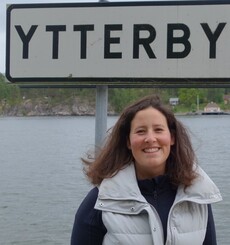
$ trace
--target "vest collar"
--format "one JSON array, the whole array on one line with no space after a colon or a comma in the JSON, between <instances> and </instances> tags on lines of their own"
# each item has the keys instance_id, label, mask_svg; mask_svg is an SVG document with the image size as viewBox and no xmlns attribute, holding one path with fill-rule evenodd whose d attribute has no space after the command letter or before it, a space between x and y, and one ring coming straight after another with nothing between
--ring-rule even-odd
<instances>
[{"instance_id":1,"label":"vest collar","mask_svg":"<svg viewBox=\"0 0 230 245\"><path fill-rule=\"evenodd\" d=\"M142 195L140 191L136 177L135 168L133 162L121 170L114 176L108 179L104 179L99 187L98 198L95 207L97 209L112 211L123 213L136 213L140 212L143 207L149 206L146 200ZM178 203L184 201L189 201L196 202L202 204L206 204L216 202L222 200L219 190L216 186L204 171L199 167L197 167L198 176L192 185L184 190L184 186L179 186L178 189L175 201L174 203Z\"/></svg>"},{"instance_id":2,"label":"vest collar","mask_svg":"<svg viewBox=\"0 0 230 245\"><path fill-rule=\"evenodd\" d=\"M184 200L184 199L202 204L210 204L216 202L223 200L222 199L220 192L218 188L210 178L202 169L201 167L197 166L196 170L198 175L198 176L194 181L192 185L188 187L184 190L184 186L179 186L178 191L176 198L176 201L180 201Z\"/></svg>"}]
</instances>

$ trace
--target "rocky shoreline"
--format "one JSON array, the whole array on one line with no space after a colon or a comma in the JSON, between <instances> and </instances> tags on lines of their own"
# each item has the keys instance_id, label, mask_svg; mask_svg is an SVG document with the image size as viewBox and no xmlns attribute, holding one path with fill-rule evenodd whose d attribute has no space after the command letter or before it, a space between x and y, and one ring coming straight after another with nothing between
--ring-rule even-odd
<instances>
[{"instance_id":1,"label":"rocky shoreline","mask_svg":"<svg viewBox=\"0 0 230 245\"><path fill-rule=\"evenodd\" d=\"M0 116L22 117L25 116L31 117L34 116L95 116L96 109L95 107L95 103L86 101L82 101L77 98L70 103L66 102L53 104L48 101L36 100L27 99L22 101L22 102L15 105L10 105L4 101L0 101ZM195 112L186 112L182 113L178 112L174 115L181 116L190 116L203 115L202 111ZM108 109L108 115L113 116L117 114L109 104ZM221 115L230 115L230 110L220 114ZM208 114L212 115L209 112Z\"/></svg>"},{"instance_id":2,"label":"rocky shoreline","mask_svg":"<svg viewBox=\"0 0 230 245\"><path fill-rule=\"evenodd\" d=\"M24 100L22 103L15 105L10 105L4 102L3 101L0 105L0 115L3 116L18 116L16 117L25 116L94 116L95 114L95 104L93 103L85 103L78 100L74 100L71 104L67 103L57 104L52 104L47 101L33 101L30 99L26 99L28 100ZM108 112L110 115L114 115L116 113L110 107Z\"/></svg>"}]
</instances>

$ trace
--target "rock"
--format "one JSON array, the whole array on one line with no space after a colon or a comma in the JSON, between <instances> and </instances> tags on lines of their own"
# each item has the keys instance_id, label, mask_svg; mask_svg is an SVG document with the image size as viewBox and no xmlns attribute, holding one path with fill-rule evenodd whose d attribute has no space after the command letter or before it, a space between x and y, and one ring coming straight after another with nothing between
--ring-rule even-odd
<instances>
[{"instance_id":1,"label":"rock","mask_svg":"<svg viewBox=\"0 0 230 245\"><path fill-rule=\"evenodd\" d=\"M4 103L0 101L0 115L5 116L83 116L85 115L90 116L94 116L95 114L95 105L93 102L89 103L88 101L81 101L80 99L76 98L71 101L72 102L66 103L68 102L64 102L61 104L54 104L50 102L52 101L46 100L40 100L38 99L33 101L32 99L22 100L23 101L19 104L13 106L4 101ZM112 108L110 106L108 110L108 115L113 115L115 114Z\"/></svg>"}]
</instances>

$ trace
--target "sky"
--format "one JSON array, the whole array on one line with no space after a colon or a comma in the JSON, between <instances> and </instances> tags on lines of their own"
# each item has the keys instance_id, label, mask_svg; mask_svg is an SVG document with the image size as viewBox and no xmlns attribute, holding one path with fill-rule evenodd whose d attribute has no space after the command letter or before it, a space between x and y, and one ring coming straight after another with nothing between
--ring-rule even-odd
<instances>
[{"instance_id":1,"label":"sky","mask_svg":"<svg viewBox=\"0 0 230 245\"><path fill-rule=\"evenodd\" d=\"M0 73L5 73L5 65L6 45L6 6L9 4L31 3L29 4L37 3L57 3L84 2L99 2L99 0L1 0L0 3ZM123 0L111 0L108 2L120 2ZM132 1L132 0L124 0L125 2ZM140 0L139 0L140 2L142 1ZM151 0L146 0L149 1Z\"/></svg>"}]
</instances>

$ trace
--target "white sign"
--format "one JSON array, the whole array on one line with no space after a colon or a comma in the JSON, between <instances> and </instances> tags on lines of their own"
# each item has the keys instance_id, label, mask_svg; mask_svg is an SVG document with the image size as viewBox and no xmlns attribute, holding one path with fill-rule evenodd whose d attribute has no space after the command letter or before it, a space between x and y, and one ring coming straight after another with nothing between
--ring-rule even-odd
<instances>
[{"instance_id":1,"label":"white sign","mask_svg":"<svg viewBox=\"0 0 230 245\"><path fill-rule=\"evenodd\" d=\"M230 2L223 3L202 1L203 2L163 2L89 3L59 4L20 4L10 5L7 10L7 41L6 76L11 81L91 81L125 80L132 79L144 80L151 79L225 79L230 78Z\"/></svg>"}]
</instances>

